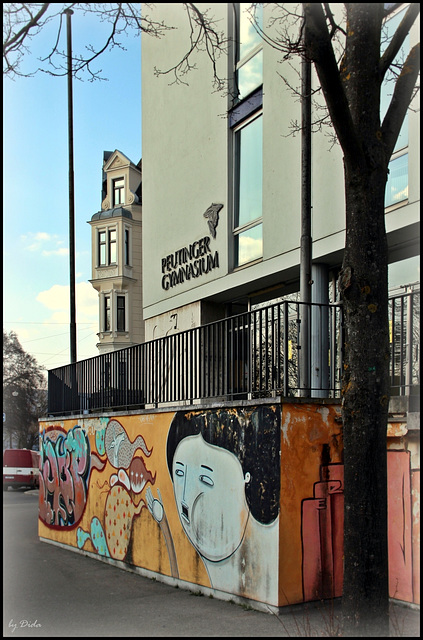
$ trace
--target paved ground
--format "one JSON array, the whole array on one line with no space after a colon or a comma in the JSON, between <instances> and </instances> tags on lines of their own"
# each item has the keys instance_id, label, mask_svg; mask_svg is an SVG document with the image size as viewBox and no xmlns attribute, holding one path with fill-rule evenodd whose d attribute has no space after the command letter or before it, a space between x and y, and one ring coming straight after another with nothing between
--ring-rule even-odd
<instances>
[{"instance_id":1,"label":"paved ground","mask_svg":"<svg viewBox=\"0 0 423 640\"><path fill-rule=\"evenodd\" d=\"M324 637L338 635L339 600L334 606L326 603L299 605L282 611L279 618L272 614L256 611L234 604L203 596L128 572L57 546L39 541L37 533L37 496L31 493L9 492L4 497L4 555L3 636L8 637L272 637ZM391 608L391 636L420 637L420 618L419 611L393 604Z\"/></svg>"}]
</instances>

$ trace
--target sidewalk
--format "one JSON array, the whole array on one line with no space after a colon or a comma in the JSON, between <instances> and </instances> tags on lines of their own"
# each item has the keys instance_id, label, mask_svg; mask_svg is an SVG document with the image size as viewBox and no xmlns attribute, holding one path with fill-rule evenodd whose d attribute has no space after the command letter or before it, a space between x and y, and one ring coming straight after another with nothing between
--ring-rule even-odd
<instances>
[{"instance_id":1,"label":"sidewalk","mask_svg":"<svg viewBox=\"0 0 423 640\"><path fill-rule=\"evenodd\" d=\"M33 594L33 607L27 598L24 616L20 614L16 605L5 614L5 628L12 618L15 623L23 619L39 623L39 628L5 629L5 636L77 637L338 637L340 632L339 618L341 602L307 603L281 609L279 615L254 610L249 607L201 595L192 590L178 588L136 574L45 542L38 542L39 560L43 565L42 588ZM420 611L391 603L390 637L420 637Z\"/></svg>"},{"instance_id":2,"label":"sidewalk","mask_svg":"<svg viewBox=\"0 0 423 640\"><path fill-rule=\"evenodd\" d=\"M340 601L301 604L281 609L279 615L254 610L249 607L198 594L194 584L191 590L175 587L114 566L59 546L40 541L37 534L37 494L17 497L4 506L7 515L4 519L3 597L3 633L5 637L265 637L336 637L339 632ZM391 603L390 637L420 637L420 610Z\"/></svg>"}]
</instances>

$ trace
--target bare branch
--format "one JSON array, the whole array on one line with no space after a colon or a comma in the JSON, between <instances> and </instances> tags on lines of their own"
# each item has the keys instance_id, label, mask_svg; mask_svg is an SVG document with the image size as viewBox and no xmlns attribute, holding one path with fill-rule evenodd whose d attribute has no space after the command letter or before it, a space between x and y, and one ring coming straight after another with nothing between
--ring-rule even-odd
<instances>
[{"instance_id":1,"label":"bare branch","mask_svg":"<svg viewBox=\"0 0 423 640\"><path fill-rule=\"evenodd\" d=\"M397 80L393 96L382 125L381 131L383 140L386 146L387 157L390 157L392 153L413 94L420 69L420 44L416 44L411 50L404 64L401 72Z\"/></svg>"},{"instance_id":2,"label":"bare branch","mask_svg":"<svg viewBox=\"0 0 423 640\"><path fill-rule=\"evenodd\" d=\"M21 47L30 30L35 27L39 26L39 23L42 17L45 13L50 5L50 3L44 3L36 15L32 15L29 10L30 5L24 6L25 11L29 13L30 17L29 21L16 33L12 33L3 44L3 55L6 56L11 52L16 50Z\"/></svg>"},{"instance_id":3,"label":"bare branch","mask_svg":"<svg viewBox=\"0 0 423 640\"><path fill-rule=\"evenodd\" d=\"M155 76L173 74L174 80L169 84L188 84L183 78L191 71L197 68L195 63L191 62L193 54L198 51L205 51L212 66L213 80L213 84L216 91L221 91L227 87L227 79L220 77L217 70L217 61L221 54L227 52L227 46L229 39L225 37L223 33L217 30L217 21L209 16L209 10L201 12L195 4L189 3L182 3L186 12L190 31L189 38L189 47L183 58L174 65L166 70L160 70L154 67Z\"/></svg>"},{"instance_id":4,"label":"bare branch","mask_svg":"<svg viewBox=\"0 0 423 640\"><path fill-rule=\"evenodd\" d=\"M402 45L411 27L414 23L420 11L420 5L417 3L412 3L409 7L405 15L381 58L379 67L381 79L383 79L387 71L392 64Z\"/></svg>"},{"instance_id":5,"label":"bare branch","mask_svg":"<svg viewBox=\"0 0 423 640\"><path fill-rule=\"evenodd\" d=\"M149 14L152 4L142 3L142 14L139 3L57 3L33 4L3 3L3 73L9 77L20 76L28 77L38 72L42 72L61 77L67 73L66 52L60 49L60 40L62 33L62 17L65 10L70 9L83 15L92 15L98 18L98 22L110 22L110 31L103 43L96 47L91 44L85 47L86 52L73 54L72 70L75 77L84 72L88 73L91 80L100 79L99 71L92 71L92 65L105 51L116 47L125 49L120 39L121 34L127 36L131 29L138 35L144 33L159 38L174 27L150 18ZM57 22L56 35L48 53L38 59L42 66L38 66L28 72L22 71L21 64L26 56L31 56L26 42L37 35L51 22Z\"/></svg>"}]
</instances>

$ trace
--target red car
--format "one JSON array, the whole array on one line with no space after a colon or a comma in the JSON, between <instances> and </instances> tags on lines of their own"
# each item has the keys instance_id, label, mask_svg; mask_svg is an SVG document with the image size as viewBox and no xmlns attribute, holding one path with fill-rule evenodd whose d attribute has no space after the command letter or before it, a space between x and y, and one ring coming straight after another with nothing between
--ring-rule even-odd
<instances>
[{"instance_id":1,"label":"red car","mask_svg":"<svg viewBox=\"0 0 423 640\"><path fill-rule=\"evenodd\" d=\"M35 488L39 488L39 453L28 449L6 449L3 453L3 490L7 491L8 487L17 488L26 487Z\"/></svg>"}]
</instances>

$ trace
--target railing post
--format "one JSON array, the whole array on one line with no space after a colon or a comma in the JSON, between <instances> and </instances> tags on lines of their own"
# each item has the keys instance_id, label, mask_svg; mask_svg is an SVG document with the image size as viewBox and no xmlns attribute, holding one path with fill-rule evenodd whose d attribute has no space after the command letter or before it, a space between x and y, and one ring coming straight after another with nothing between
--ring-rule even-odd
<instances>
[{"instance_id":1,"label":"railing post","mask_svg":"<svg viewBox=\"0 0 423 640\"><path fill-rule=\"evenodd\" d=\"M283 393L284 397L288 396L289 383L288 362L289 349L288 330L288 302L284 300L283 305L283 356Z\"/></svg>"},{"instance_id":2,"label":"railing post","mask_svg":"<svg viewBox=\"0 0 423 640\"><path fill-rule=\"evenodd\" d=\"M405 383L406 391L410 392L411 388L412 380L412 369L413 325L413 295L411 294L407 296L407 312L406 335L406 354Z\"/></svg>"}]
</instances>

